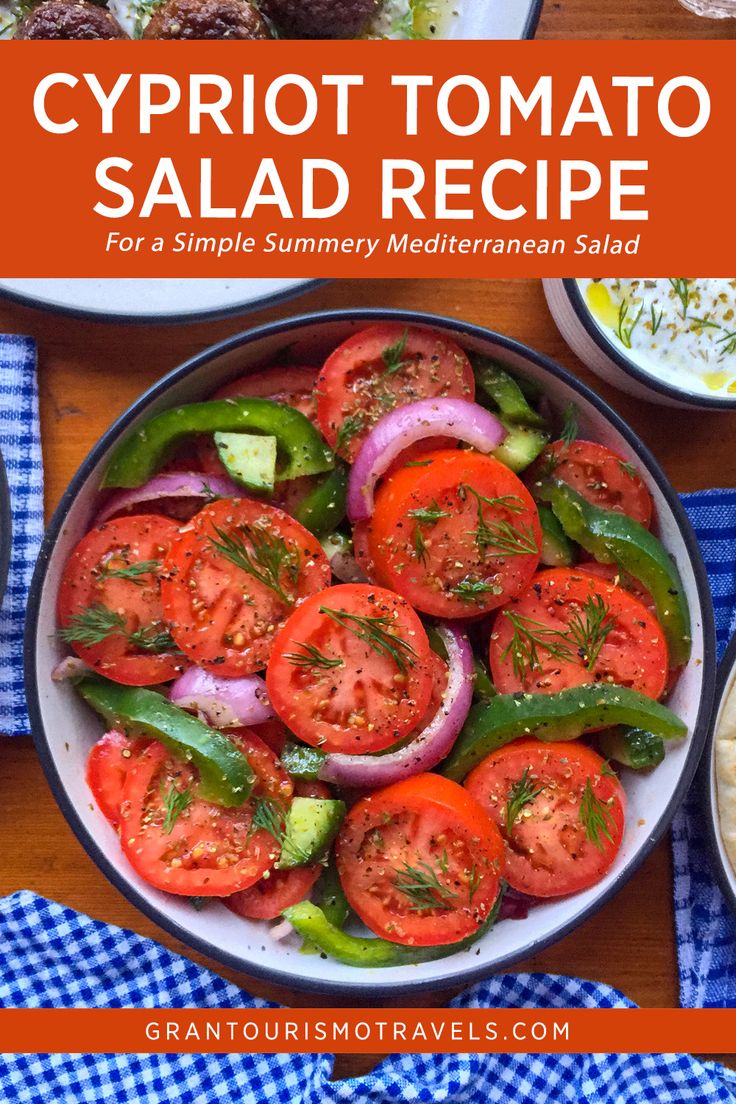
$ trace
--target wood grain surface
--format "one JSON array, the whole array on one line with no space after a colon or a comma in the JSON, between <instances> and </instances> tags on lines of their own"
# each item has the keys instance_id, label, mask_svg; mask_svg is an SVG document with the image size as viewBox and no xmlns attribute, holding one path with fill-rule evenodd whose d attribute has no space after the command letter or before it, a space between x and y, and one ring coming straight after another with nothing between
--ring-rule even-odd
<instances>
[{"instance_id":1,"label":"wood grain surface","mask_svg":"<svg viewBox=\"0 0 736 1104\"><path fill-rule=\"evenodd\" d=\"M734 484L736 461L732 445L736 431L736 415L678 412L633 400L596 380L566 348L549 316L539 281L475 282L433 281L348 281L330 284L293 303L260 314L212 323L170 327L131 327L77 321L0 302L0 332L30 333L38 341L42 428L48 512L54 507L73 472L105 428L139 394L169 369L213 342L267 319L332 307L381 306L435 311L500 330L553 357L595 388L630 422L661 462L679 491ZM0 803L6 835L0 854L0 894L28 888L98 918L139 931L201 962L205 961L160 931L125 900L102 876L73 836L49 792L29 739L4 742L0 762ZM669 843L665 840L617 897L573 934L519 968L571 974L612 984L646 1007L677 1005L677 989ZM540 22L538 38L659 38L733 37L736 22L701 20L689 14L674 0L622 0L610 6L588 0L548 0ZM258 982L206 962L256 995L297 1005L321 1003L315 998ZM338 1061L336 1075L362 1072L374 1062L367 1056L348 1056ZM450 994L438 993L414 1002L423 1005L442 1004ZM396 1005L412 1003L399 991Z\"/></svg>"}]
</instances>

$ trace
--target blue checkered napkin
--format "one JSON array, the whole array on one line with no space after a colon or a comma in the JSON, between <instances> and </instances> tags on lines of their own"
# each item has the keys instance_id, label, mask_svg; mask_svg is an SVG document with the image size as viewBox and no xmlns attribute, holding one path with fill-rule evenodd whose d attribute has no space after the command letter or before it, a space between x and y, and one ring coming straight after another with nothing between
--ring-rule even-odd
<instances>
[{"instance_id":1,"label":"blue checkered napkin","mask_svg":"<svg viewBox=\"0 0 736 1104\"><path fill-rule=\"evenodd\" d=\"M736 1092L728 1088L729 1072L681 1055L650 1056L570 1055L399 1055L385 1060L367 1077L330 1082L331 1057L306 1054L280 1055L5 1055L0 1058L0 1097L4 1102L49 1100L57 1104L97 1104L104 1099L120 1104L156 1104L175 1099L182 1104L338 1104L391 1104L395 1102L442 1102L452 1104L657 1104L735 1104ZM0 942L4 960L0 978L0 1006L269 1008L214 974L136 934L108 926L24 891L0 901ZM494 978L473 988L451 1003L456 1008L530 1007L631 1007L630 1002L610 987L568 978L526 974Z\"/></svg>"},{"instance_id":2,"label":"blue checkered napkin","mask_svg":"<svg viewBox=\"0 0 736 1104\"><path fill-rule=\"evenodd\" d=\"M26 706L23 678L23 632L27 595L43 531L43 477L39 422L35 343L28 337L0 334L0 446L6 466L11 501L13 538L7 588L0 615L0 734L16 736L30 733L30 726Z\"/></svg>"},{"instance_id":3,"label":"blue checkered napkin","mask_svg":"<svg viewBox=\"0 0 736 1104\"><path fill-rule=\"evenodd\" d=\"M681 1003L688 1007L736 1007L736 921L716 883L711 867L698 790L696 786L682 810L677 814L673 827L673 853L675 880L675 906ZM708 572L715 609L719 658L736 626L736 490L715 490L681 496L697 535Z\"/></svg>"}]
</instances>

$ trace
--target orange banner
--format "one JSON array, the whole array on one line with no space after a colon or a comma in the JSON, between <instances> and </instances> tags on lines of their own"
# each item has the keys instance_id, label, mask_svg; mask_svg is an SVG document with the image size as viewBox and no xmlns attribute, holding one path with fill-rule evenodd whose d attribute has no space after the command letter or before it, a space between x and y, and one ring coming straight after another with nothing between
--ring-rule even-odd
<instances>
[{"instance_id":1,"label":"orange banner","mask_svg":"<svg viewBox=\"0 0 736 1104\"><path fill-rule=\"evenodd\" d=\"M393 43L360 42L120 43L7 43L2 50L0 101L14 106L4 117L5 170L0 177L0 270L4 277L139 276L437 277L572 276L604 271L630 277L645 271L697 271L728 275L735 249L729 166L736 87L733 45L727 42L519 42Z\"/></svg>"},{"instance_id":2,"label":"orange banner","mask_svg":"<svg viewBox=\"0 0 736 1104\"><path fill-rule=\"evenodd\" d=\"M732 1052L736 1028L736 1010L623 1009L619 1010L423 1009L324 1009L194 1010L168 1009L0 1010L0 1050L6 1053L267 1053L302 1052L327 1053L592 1053L660 1053L679 1052L711 1054Z\"/></svg>"}]
</instances>

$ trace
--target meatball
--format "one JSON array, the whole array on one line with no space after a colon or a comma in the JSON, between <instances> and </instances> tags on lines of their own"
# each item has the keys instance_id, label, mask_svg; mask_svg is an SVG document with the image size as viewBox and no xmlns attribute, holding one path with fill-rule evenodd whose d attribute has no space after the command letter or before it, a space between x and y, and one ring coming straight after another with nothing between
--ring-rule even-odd
<instances>
[{"instance_id":1,"label":"meatball","mask_svg":"<svg viewBox=\"0 0 736 1104\"><path fill-rule=\"evenodd\" d=\"M349 39L358 36L378 9L380 0L260 0L260 8L267 17L272 20L287 37L302 39Z\"/></svg>"},{"instance_id":2,"label":"meatball","mask_svg":"<svg viewBox=\"0 0 736 1104\"><path fill-rule=\"evenodd\" d=\"M144 39L265 39L271 37L268 27L256 8L246 0L165 0L155 10L143 34Z\"/></svg>"},{"instance_id":3,"label":"meatball","mask_svg":"<svg viewBox=\"0 0 736 1104\"><path fill-rule=\"evenodd\" d=\"M57 40L65 40L120 39L128 37L113 17L106 9L85 0L45 0L32 9L19 24L16 34L16 39Z\"/></svg>"}]
</instances>

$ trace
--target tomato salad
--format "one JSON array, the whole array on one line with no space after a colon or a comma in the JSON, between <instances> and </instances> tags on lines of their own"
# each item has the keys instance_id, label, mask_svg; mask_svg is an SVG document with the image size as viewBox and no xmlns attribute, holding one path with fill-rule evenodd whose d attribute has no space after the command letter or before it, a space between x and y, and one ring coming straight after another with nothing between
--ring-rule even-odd
<instances>
[{"instance_id":1,"label":"tomato salad","mask_svg":"<svg viewBox=\"0 0 736 1104\"><path fill-rule=\"evenodd\" d=\"M216 897L236 915L296 929L312 948L356 967L399 965L449 955L477 939L501 916L521 915L537 901L588 890L615 862L626 826L625 771L656 768L669 740L686 736L684 723L663 703L690 654L689 614L676 566L656 536L652 496L637 468L601 443L580 438L575 406L554 413L536 385L430 329L391 323L362 328L333 350L322 365L263 366L203 401L159 413L126 438L111 456L95 522L68 558L58 597L59 634L75 654L61 663L54 677L68 678L108 727L89 753L87 780L101 812L118 832L125 859L143 880L200 908Z\"/></svg>"}]
</instances>

